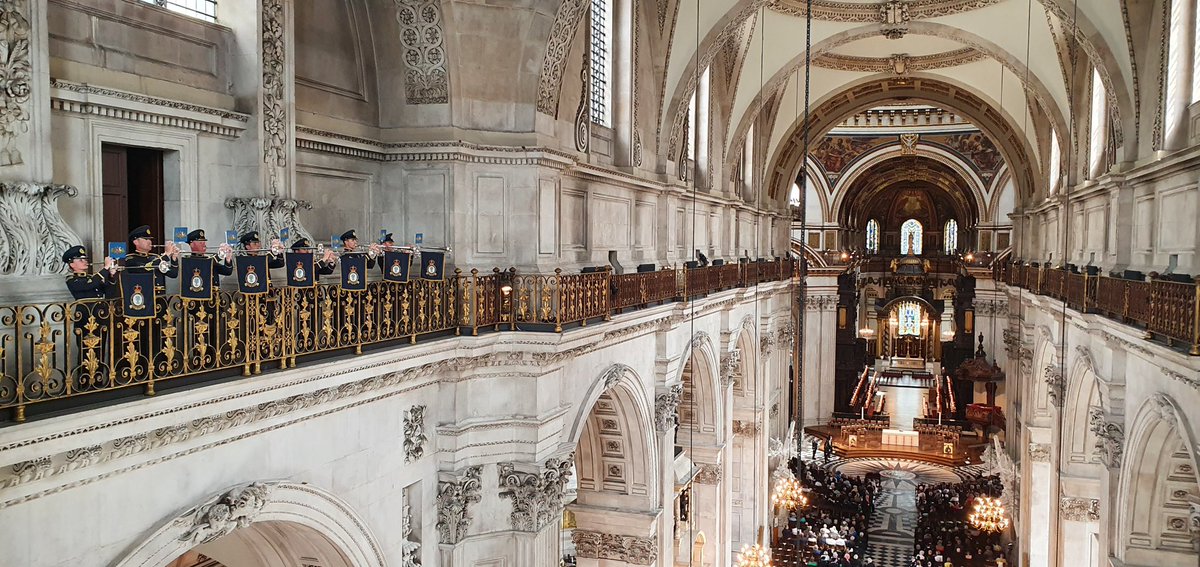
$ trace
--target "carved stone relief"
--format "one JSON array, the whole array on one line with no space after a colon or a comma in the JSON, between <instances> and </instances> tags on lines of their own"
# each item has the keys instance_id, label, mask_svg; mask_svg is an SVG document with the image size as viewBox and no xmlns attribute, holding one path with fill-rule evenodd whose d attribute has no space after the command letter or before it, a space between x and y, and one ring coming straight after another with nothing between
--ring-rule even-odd
<instances>
[{"instance_id":1,"label":"carved stone relief","mask_svg":"<svg viewBox=\"0 0 1200 567\"><path fill-rule=\"evenodd\" d=\"M1050 446L1047 444L1043 444L1034 442L1030 442L1028 448L1030 460L1034 462L1049 462L1050 458Z\"/></svg>"},{"instance_id":2,"label":"carved stone relief","mask_svg":"<svg viewBox=\"0 0 1200 567\"><path fill-rule=\"evenodd\" d=\"M402 537L401 550L401 567L420 567L420 551L421 547L419 543L411 540L413 530L411 508L408 504L403 507L403 513L401 533Z\"/></svg>"},{"instance_id":3,"label":"carved stone relief","mask_svg":"<svg viewBox=\"0 0 1200 567\"><path fill-rule=\"evenodd\" d=\"M1092 408L1089 420L1090 428L1097 438L1096 445L1097 450L1100 451L1102 460L1108 469L1120 469L1123 457L1123 446L1125 441L1123 425L1110 420L1105 412L1100 408Z\"/></svg>"},{"instance_id":4,"label":"carved stone relief","mask_svg":"<svg viewBox=\"0 0 1200 567\"><path fill-rule=\"evenodd\" d=\"M78 243L80 239L62 217L56 201L62 196L75 197L78 189L67 185L0 182L0 275L45 275L65 272L65 265L61 260L61 254L68 247Z\"/></svg>"},{"instance_id":5,"label":"carved stone relief","mask_svg":"<svg viewBox=\"0 0 1200 567\"><path fill-rule=\"evenodd\" d=\"M732 431L735 436L751 437L757 434L759 430L759 426L758 422L734 420L732 427Z\"/></svg>"},{"instance_id":6,"label":"carved stone relief","mask_svg":"<svg viewBox=\"0 0 1200 567\"><path fill-rule=\"evenodd\" d=\"M1045 381L1048 388L1047 393L1050 403L1055 407L1061 407L1065 389L1065 381L1061 370L1059 366L1055 364L1050 364L1045 367Z\"/></svg>"},{"instance_id":7,"label":"carved stone relief","mask_svg":"<svg viewBox=\"0 0 1200 567\"><path fill-rule=\"evenodd\" d=\"M539 472L529 472L519 471L514 463L499 463L499 477L500 497L513 500L513 510L509 517L512 530L528 532L538 532L544 527L558 521L561 512L564 487L569 479L573 460L573 453L563 458L548 459Z\"/></svg>"},{"instance_id":8,"label":"carved stone relief","mask_svg":"<svg viewBox=\"0 0 1200 567\"><path fill-rule=\"evenodd\" d=\"M280 173L277 169L287 167L289 137L288 126L289 121L285 85L287 80L286 63L285 26L283 0L261 0L261 53L262 75L261 94L263 161L269 168L269 189L271 195L277 195L280 188Z\"/></svg>"},{"instance_id":9,"label":"carved stone relief","mask_svg":"<svg viewBox=\"0 0 1200 567\"><path fill-rule=\"evenodd\" d=\"M482 466L469 467L462 475L438 481L437 505L438 517L436 527L439 533L439 544L456 544L465 537L472 519L470 512L470 505L481 501L481 484Z\"/></svg>"},{"instance_id":10,"label":"carved stone relief","mask_svg":"<svg viewBox=\"0 0 1200 567\"><path fill-rule=\"evenodd\" d=\"M722 386L729 386L736 380L737 374L740 367L741 350L735 350L726 353L721 356L719 374L720 374Z\"/></svg>"},{"instance_id":11,"label":"carved stone relief","mask_svg":"<svg viewBox=\"0 0 1200 567\"><path fill-rule=\"evenodd\" d=\"M30 57L31 31L28 0L0 0L0 63L4 70L3 87L0 92L0 166L18 165L23 163L22 155L16 145L17 138L29 131L30 113L28 107L31 91L32 66Z\"/></svg>"},{"instance_id":12,"label":"carved stone relief","mask_svg":"<svg viewBox=\"0 0 1200 567\"><path fill-rule=\"evenodd\" d=\"M311 235L299 220L299 210L312 210L312 204L307 201L280 197L266 198L259 197L253 198L230 197L225 200L225 207L234 211L234 228L240 235L252 231L258 231L266 236L277 237L284 228L288 229L292 242L301 237L314 241Z\"/></svg>"},{"instance_id":13,"label":"carved stone relief","mask_svg":"<svg viewBox=\"0 0 1200 567\"><path fill-rule=\"evenodd\" d=\"M723 476L722 467L718 464L699 464L699 469L694 478L694 483L709 485L718 485L721 481Z\"/></svg>"},{"instance_id":14,"label":"carved stone relief","mask_svg":"<svg viewBox=\"0 0 1200 567\"><path fill-rule=\"evenodd\" d=\"M561 82L567 56L583 15L590 6L590 0L565 0L560 6L548 41L540 78L537 111L553 117L557 116Z\"/></svg>"},{"instance_id":15,"label":"carved stone relief","mask_svg":"<svg viewBox=\"0 0 1200 567\"><path fill-rule=\"evenodd\" d=\"M415 405L403 414L403 422L405 462L412 462L420 459L424 453L424 445L427 440L424 428L424 417L426 409L426 405Z\"/></svg>"},{"instance_id":16,"label":"carved stone relief","mask_svg":"<svg viewBox=\"0 0 1200 567\"><path fill-rule=\"evenodd\" d=\"M1095 499L1067 497L1060 498L1060 511L1063 519L1071 521L1088 522L1094 522L1099 521L1100 517L1099 508L1099 500Z\"/></svg>"},{"instance_id":17,"label":"carved stone relief","mask_svg":"<svg viewBox=\"0 0 1200 567\"><path fill-rule=\"evenodd\" d=\"M179 541L185 541L195 545L211 542L230 533L236 529L249 526L267 502L273 486L265 483L253 483L237 487L187 512L191 523L186 532L179 537Z\"/></svg>"},{"instance_id":18,"label":"carved stone relief","mask_svg":"<svg viewBox=\"0 0 1200 567\"><path fill-rule=\"evenodd\" d=\"M908 2L900 0L890 0L880 5L880 18L882 26L881 34L890 39L901 39L907 32L910 18Z\"/></svg>"},{"instance_id":19,"label":"carved stone relief","mask_svg":"<svg viewBox=\"0 0 1200 567\"><path fill-rule=\"evenodd\" d=\"M617 561L634 565L653 565L657 561L658 555L657 536L647 538L604 533L576 529L572 535L578 557Z\"/></svg>"},{"instance_id":20,"label":"carved stone relief","mask_svg":"<svg viewBox=\"0 0 1200 567\"><path fill-rule=\"evenodd\" d=\"M679 421L678 412L678 407L681 397L683 388L682 384L676 384L670 387L668 391L657 395L655 402L655 415L656 429L660 434L665 433L677 426Z\"/></svg>"},{"instance_id":21,"label":"carved stone relief","mask_svg":"<svg viewBox=\"0 0 1200 567\"><path fill-rule=\"evenodd\" d=\"M449 101L449 95L441 4L438 0L394 0L397 10L397 18L400 28L400 39L403 46L403 58L407 70L405 74L405 99L408 104L443 104Z\"/></svg>"}]
</instances>

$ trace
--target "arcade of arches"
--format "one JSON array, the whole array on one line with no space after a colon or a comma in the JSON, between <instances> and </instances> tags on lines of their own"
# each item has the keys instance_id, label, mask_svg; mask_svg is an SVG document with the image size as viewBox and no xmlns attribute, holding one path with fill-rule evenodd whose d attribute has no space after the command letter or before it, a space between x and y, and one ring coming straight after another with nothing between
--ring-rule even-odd
<instances>
[{"instance_id":1,"label":"arcade of arches","mask_svg":"<svg viewBox=\"0 0 1200 567\"><path fill-rule=\"evenodd\" d=\"M1200 553L1200 7L1197 0L215 0L9 0L0 2L0 38L6 70L0 123L0 564L25 567L384 567L731 567L747 545L762 545L774 566L1196 567ZM135 317L119 284L106 299L72 296L69 246L102 268L104 252L144 223L156 240L173 227L231 233L217 260L256 261L252 232L277 256L304 237L289 262L329 251L342 266L316 284L277 267L261 296L235 274L207 287L171 276L152 296L153 316ZM337 236L354 229L372 257L363 292L346 279L362 256ZM1007 522L990 531L967 516L984 495L997 498ZM375 255L397 262L421 255L412 278L374 270ZM808 503L788 509L793 482ZM128 268L110 279L135 282Z\"/></svg>"}]
</instances>

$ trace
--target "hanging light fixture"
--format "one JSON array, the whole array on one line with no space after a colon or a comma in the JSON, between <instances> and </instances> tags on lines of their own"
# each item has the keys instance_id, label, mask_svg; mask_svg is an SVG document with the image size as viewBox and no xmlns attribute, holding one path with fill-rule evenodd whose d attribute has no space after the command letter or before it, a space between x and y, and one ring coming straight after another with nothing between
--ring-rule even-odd
<instances>
[{"instance_id":1,"label":"hanging light fixture","mask_svg":"<svg viewBox=\"0 0 1200 567\"><path fill-rule=\"evenodd\" d=\"M972 526L981 531L988 533L996 533L1005 530L1009 525L1009 520L1006 515L1005 509L999 499L987 497L976 497L973 512L969 515L968 520Z\"/></svg>"},{"instance_id":2,"label":"hanging light fixture","mask_svg":"<svg viewBox=\"0 0 1200 567\"><path fill-rule=\"evenodd\" d=\"M795 510L807 506L808 502L807 496L803 494L801 483L795 477L787 477L779 480L776 484L775 490L772 496L772 502L781 508L789 510Z\"/></svg>"},{"instance_id":3,"label":"hanging light fixture","mask_svg":"<svg viewBox=\"0 0 1200 567\"><path fill-rule=\"evenodd\" d=\"M738 554L735 565L738 567L771 567L770 555L767 549L758 544L751 545L746 544Z\"/></svg>"}]
</instances>

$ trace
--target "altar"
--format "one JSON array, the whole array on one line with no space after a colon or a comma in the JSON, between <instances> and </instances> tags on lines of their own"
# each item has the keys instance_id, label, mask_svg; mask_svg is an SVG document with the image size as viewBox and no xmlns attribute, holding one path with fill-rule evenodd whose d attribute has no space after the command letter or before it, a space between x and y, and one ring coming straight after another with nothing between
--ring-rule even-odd
<instances>
[{"instance_id":1,"label":"altar","mask_svg":"<svg viewBox=\"0 0 1200 567\"><path fill-rule=\"evenodd\" d=\"M882 432L882 445L893 445L909 447L919 447L919 433L915 431L905 431L893 429L884 429Z\"/></svg>"}]
</instances>

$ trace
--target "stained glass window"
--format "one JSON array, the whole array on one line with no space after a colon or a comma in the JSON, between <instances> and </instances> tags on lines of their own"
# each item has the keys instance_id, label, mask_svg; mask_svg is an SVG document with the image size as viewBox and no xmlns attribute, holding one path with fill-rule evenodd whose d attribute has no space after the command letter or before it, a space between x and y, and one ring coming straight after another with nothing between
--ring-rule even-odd
<instances>
[{"instance_id":1,"label":"stained glass window","mask_svg":"<svg viewBox=\"0 0 1200 567\"><path fill-rule=\"evenodd\" d=\"M594 123L607 127L611 126L610 108L611 104L612 52L612 18L610 0L591 0L591 35L590 58L591 83L590 104L591 118Z\"/></svg>"},{"instance_id":2,"label":"stained glass window","mask_svg":"<svg viewBox=\"0 0 1200 567\"><path fill-rule=\"evenodd\" d=\"M958 230L958 226L955 219L951 219L946 222L945 229L944 242L945 252L952 253L957 251Z\"/></svg>"},{"instance_id":3,"label":"stained glass window","mask_svg":"<svg viewBox=\"0 0 1200 567\"><path fill-rule=\"evenodd\" d=\"M923 228L920 222L915 219L909 219L902 224L901 229L901 254L907 254L920 255L922 252Z\"/></svg>"},{"instance_id":4,"label":"stained glass window","mask_svg":"<svg viewBox=\"0 0 1200 567\"><path fill-rule=\"evenodd\" d=\"M921 332L920 322L921 318L921 311L920 306L915 302L911 301L907 301L900 304L897 309L897 335L920 336Z\"/></svg>"},{"instance_id":5,"label":"stained glass window","mask_svg":"<svg viewBox=\"0 0 1200 567\"><path fill-rule=\"evenodd\" d=\"M869 253L877 253L879 245L879 237L878 233L879 229L879 225L877 221L873 219L868 221L866 229L866 247Z\"/></svg>"}]
</instances>

